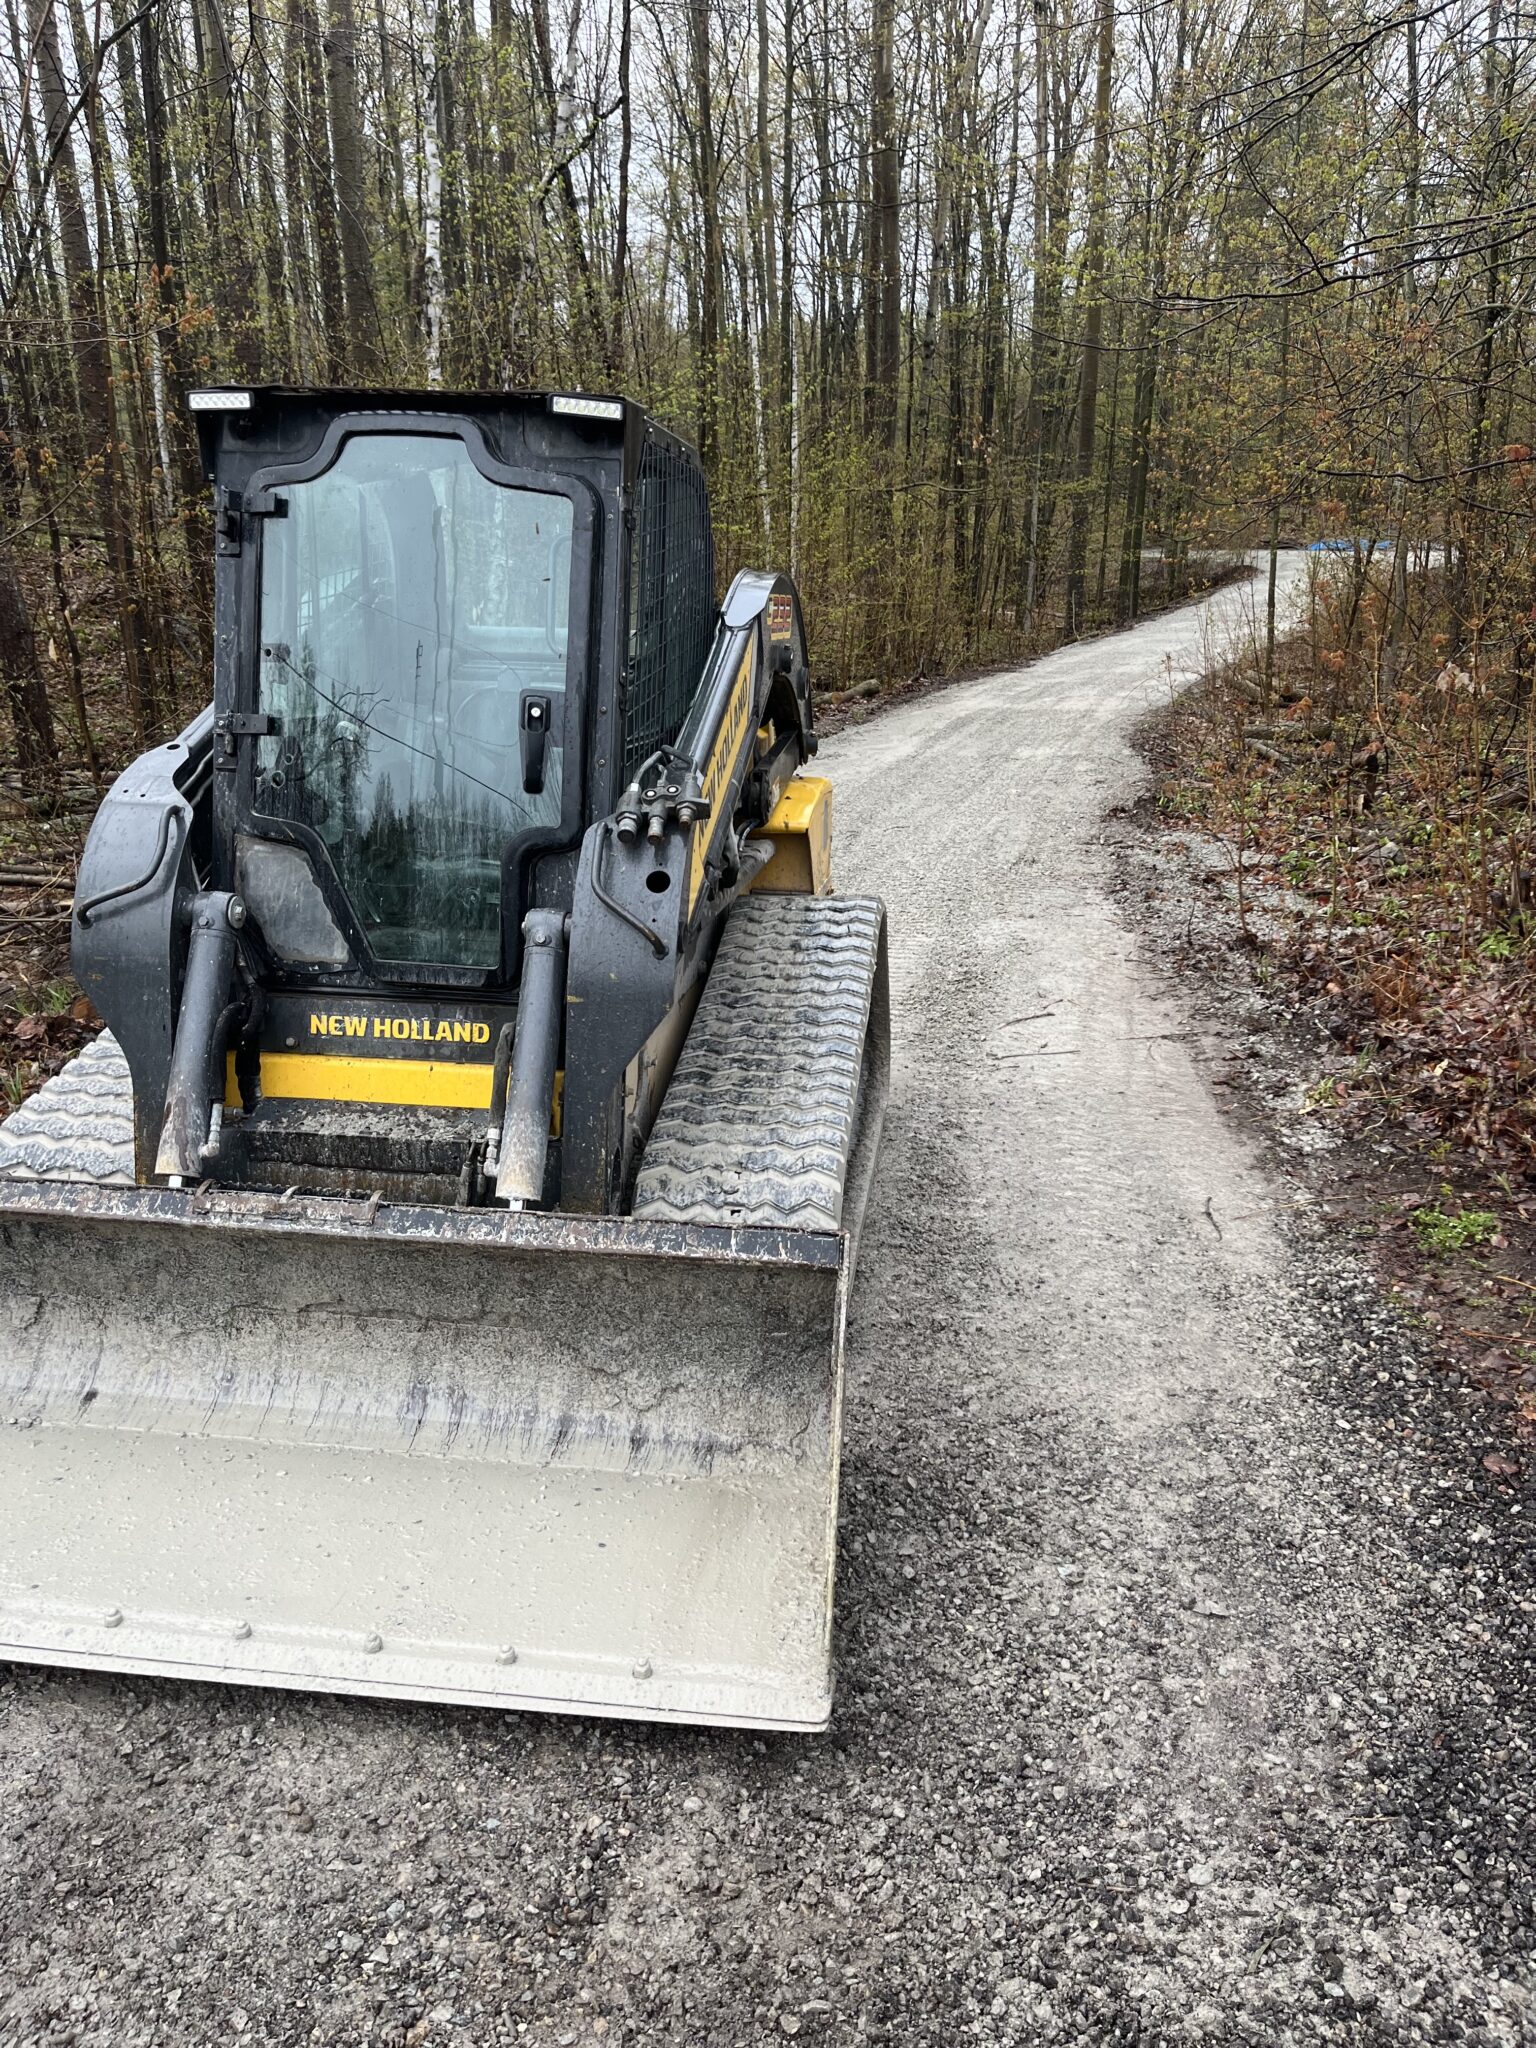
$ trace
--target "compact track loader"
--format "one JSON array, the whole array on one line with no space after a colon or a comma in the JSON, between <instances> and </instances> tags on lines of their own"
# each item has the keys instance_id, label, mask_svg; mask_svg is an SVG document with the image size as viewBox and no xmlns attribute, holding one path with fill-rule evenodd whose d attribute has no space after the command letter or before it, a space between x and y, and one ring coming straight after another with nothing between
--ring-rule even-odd
<instances>
[{"instance_id":1,"label":"compact track loader","mask_svg":"<svg viewBox=\"0 0 1536 2048\"><path fill-rule=\"evenodd\" d=\"M787 577L743 572L717 611L707 491L692 451L619 399L249 389L193 394L215 515L213 705L116 780L89 833L72 914L73 964L109 1029L0 1128L0 1654L10 1659L355 1693L801 1729L827 1723L844 1315L886 1089L888 1033L882 905L829 893L829 789L802 771L816 749L801 604Z\"/></svg>"}]
</instances>

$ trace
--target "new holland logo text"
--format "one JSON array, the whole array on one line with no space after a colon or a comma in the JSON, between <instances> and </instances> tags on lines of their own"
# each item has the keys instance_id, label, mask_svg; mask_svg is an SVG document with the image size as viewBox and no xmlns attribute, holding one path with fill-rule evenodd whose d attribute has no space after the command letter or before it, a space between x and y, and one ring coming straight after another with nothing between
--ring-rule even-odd
<instances>
[{"instance_id":1,"label":"new holland logo text","mask_svg":"<svg viewBox=\"0 0 1536 2048\"><path fill-rule=\"evenodd\" d=\"M356 1015L345 1013L310 1013L309 1032L316 1037L359 1039L366 1038L416 1042L437 1045L485 1045L491 1036L489 1023L477 1021Z\"/></svg>"}]
</instances>

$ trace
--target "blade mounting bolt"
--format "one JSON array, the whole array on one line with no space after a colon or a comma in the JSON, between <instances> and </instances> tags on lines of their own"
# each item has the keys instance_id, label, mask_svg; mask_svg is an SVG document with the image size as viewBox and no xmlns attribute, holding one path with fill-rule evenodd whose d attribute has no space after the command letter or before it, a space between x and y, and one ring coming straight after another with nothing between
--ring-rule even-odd
<instances>
[{"instance_id":1,"label":"blade mounting bolt","mask_svg":"<svg viewBox=\"0 0 1536 2048\"><path fill-rule=\"evenodd\" d=\"M653 1674L653 1666L648 1657L643 1657L633 1666L633 1676L638 1679L649 1679Z\"/></svg>"},{"instance_id":2,"label":"blade mounting bolt","mask_svg":"<svg viewBox=\"0 0 1536 2048\"><path fill-rule=\"evenodd\" d=\"M233 1639L240 1641L248 1639L252 1633L251 1625L246 1621L241 1620L234 1625L231 1632Z\"/></svg>"},{"instance_id":3,"label":"blade mounting bolt","mask_svg":"<svg viewBox=\"0 0 1536 2048\"><path fill-rule=\"evenodd\" d=\"M102 1625L111 1628L121 1625L124 1618L122 1610L114 1606L106 1610L102 1617Z\"/></svg>"},{"instance_id":4,"label":"blade mounting bolt","mask_svg":"<svg viewBox=\"0 0 1536 2048\"><path fill-rule=\"evenodd\" d=\"M504 1645L496 1653L496 1661L503 1665L511 1665L517 1662L517 1652L514 1646Z\"/></svg>"},{"instance_id":5,"label":"blade mounting bolt","mask_svg":"<svg viewBox=\"0 0 1536 2048\"><path fill-rule=\"evenodd\" d=\"M376 1632L370 1632L364 1639L362 1647L365 1653L372 1654L380 1652L383 1647L383 1638Z\"/></svg>"}]
</instances>

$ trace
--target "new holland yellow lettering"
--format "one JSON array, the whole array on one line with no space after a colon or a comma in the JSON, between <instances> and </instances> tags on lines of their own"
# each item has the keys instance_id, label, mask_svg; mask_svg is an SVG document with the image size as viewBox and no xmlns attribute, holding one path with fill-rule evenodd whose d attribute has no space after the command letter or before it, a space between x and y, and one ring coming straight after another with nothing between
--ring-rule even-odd
<instances>
[{"instance_id":1,"label":"new holland yellow lettering","mask_svg":"<svg viewBox=\"0 0 1536 2048\"><path fill-rule=\"evenodd\" d=\"M309 1029L312 1036L360 1038L369 1036L397 1040L407 1040L432 1044L483 1045L489 1043L492 1033L489 1023L458 1020L373 1016L371 1020L365 1015L338 1013L310 1013Z\"/></svg>"}]
</instances>

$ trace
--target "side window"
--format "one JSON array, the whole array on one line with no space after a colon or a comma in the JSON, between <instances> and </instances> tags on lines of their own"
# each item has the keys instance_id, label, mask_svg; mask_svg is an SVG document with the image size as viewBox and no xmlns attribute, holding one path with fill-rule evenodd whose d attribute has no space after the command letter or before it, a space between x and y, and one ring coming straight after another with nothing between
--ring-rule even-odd
<instances>
[{"instance_id":1,"label":"side window","mask_svg":"<svg viewBox=\"0 0 1536 2048\"><path fill-rule=\"evenodd\" d=\"M713 547L704 482L695 462L675 451L650 441L644 451L638 480L631 574L629 634L630 675L625 707L625 777L630 777L649 754L676 737L700 681L714 626Z\"/></svg>"}]
</instances>

